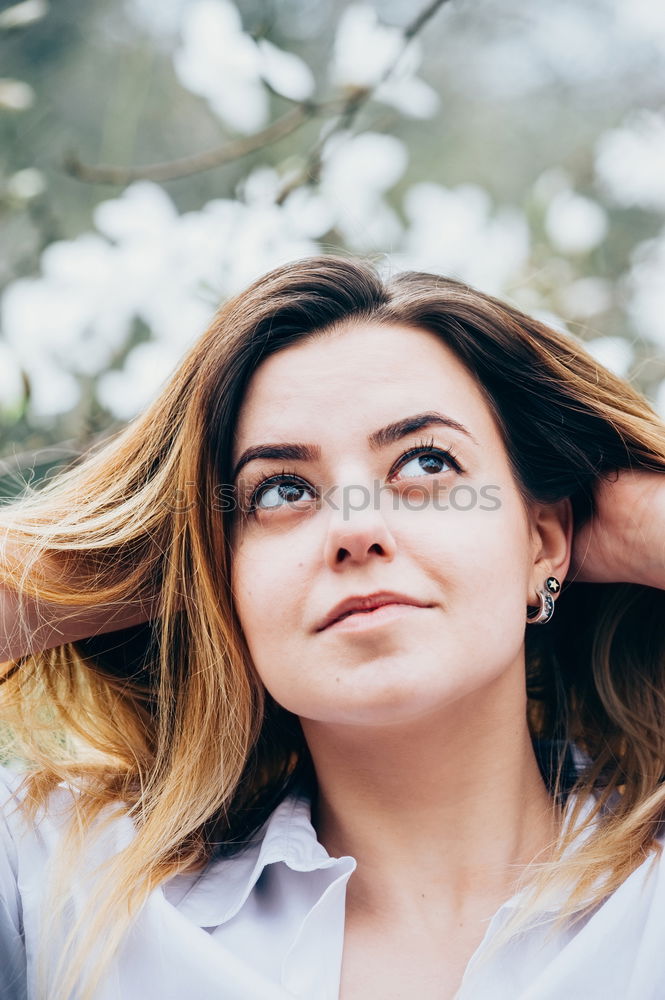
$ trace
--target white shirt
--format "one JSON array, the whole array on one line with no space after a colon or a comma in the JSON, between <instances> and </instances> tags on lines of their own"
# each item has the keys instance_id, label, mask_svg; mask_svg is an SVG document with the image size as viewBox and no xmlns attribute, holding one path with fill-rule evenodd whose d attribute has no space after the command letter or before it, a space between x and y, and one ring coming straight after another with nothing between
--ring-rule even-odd
<instances>
[{"instance_id":1,"label":"white shirt","mask_svg":"<svg viewBox=\"0 0 665 1000\"><path fill-rule=\"evenodd\" d=\"M292 795L275 809L252 847L234 858L213 861L202 874L177 875L151 895L95 998L104 1000L336 1000L339 989L343 940L346 885L357 864L352 857L331 858L319 842L310 820L309 801ZM503 904L488 923L485 936L469 962L458 994L459 1000L659 1000L665 999L665 854L652 865L648 858L581 926L547 942L546 933L554 911L543 911L543 923L512 943L484 968L475 969L490 941L516 905L517 895ZM11 791L19 779L6 768L0 768L0 1000L34 1000L38 907L43 894L45 866L60 835L69 791L60 787L34 827L28 827L11 802ZM116 820L100 843L100 851L120 850L134 834L130 819Z\"/></svg>"}]
</instances>

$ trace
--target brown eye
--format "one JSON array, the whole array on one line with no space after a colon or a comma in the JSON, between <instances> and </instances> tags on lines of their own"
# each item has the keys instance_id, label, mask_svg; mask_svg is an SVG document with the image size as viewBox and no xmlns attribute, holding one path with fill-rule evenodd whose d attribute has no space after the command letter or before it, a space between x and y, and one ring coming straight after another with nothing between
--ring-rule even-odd
<instances>
[{"instance_id":1,"label":"brown eye","mask_svg":"<svg viewBox=\"0 0 665 1000\"><path fill-rule=\"evenodd\" d=\"M428 447L413 449L408 452L401 458L395 471L402 473L411 466L412 470L406 477L414 477L429 474L435 475L444 472L452 471L461 472L460 468L451 453L441 449Z\"/></svg>"}]
</instances>

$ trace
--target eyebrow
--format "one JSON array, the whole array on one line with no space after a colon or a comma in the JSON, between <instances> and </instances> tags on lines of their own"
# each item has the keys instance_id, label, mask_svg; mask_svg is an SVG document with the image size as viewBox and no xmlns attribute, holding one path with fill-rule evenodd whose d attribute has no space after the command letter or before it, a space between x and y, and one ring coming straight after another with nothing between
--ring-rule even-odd
<instances>
[{"instance_id":1,"label":"eyebrow","mask_svg":"<svg viewBox=\"0 0 665 1000\"><path fill-rule=\"evenodd\" d=\"M367 439L371 449L375 451L400 440L412 433L430 426L443 426L457 431L467 436L477 445L478 443L469 429L459 422L436 411L428 411L411 416L390 424L370 434ZM234 469L232 479L236 479L243 467L252 461L262 459L289 461L314 462L321 458L321 448L317 445L302 443L271 443L249 447L243 452Z\"/></svg>"}]
</instances>

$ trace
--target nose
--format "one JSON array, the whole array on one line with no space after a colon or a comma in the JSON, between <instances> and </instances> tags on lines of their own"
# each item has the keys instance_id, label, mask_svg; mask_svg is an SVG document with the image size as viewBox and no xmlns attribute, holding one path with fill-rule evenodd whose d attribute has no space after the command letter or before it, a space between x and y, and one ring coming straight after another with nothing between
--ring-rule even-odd
<instances>
[{"instance_id":1,"label":"nose","mask_svg":"<svg viewBox=\"0 0 665 1000\"><path fill-rule=\"evenodd\" d=\"M362 564L374 555L390 561L394 558L396 551L395 539L380 509L368 504L367 509L350 511L343 509L334 513L331 517L324 547L324 560L331 569L338 569L345 564Z\"/></svg>"}]
</instances>

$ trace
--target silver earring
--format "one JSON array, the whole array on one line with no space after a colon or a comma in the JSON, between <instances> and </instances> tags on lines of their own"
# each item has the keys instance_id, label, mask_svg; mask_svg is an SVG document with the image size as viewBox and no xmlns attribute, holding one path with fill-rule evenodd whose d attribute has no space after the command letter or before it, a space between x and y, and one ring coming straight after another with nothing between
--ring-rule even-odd
<instances>
[{"instance_id":1,"label":"silver earring","mask_svg":"<svg viewBox=\"0 0 665 1000\"><path fill-rule=\"evenodd\" d=\"M550 576L545 581L545 589L537 590L540 606L536 613L532 616L526 615L526 622L529 624L545 624L550 621L554 613L555 607L555 601L551 595L560 591L560 584L556 577Z\"/></svg>"}]
</instances>

